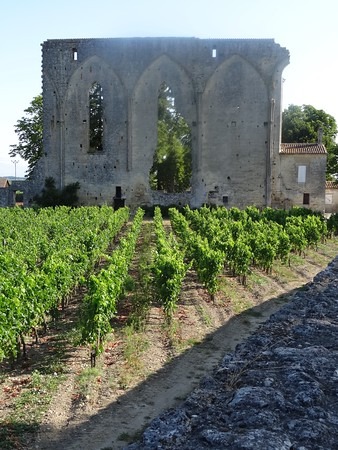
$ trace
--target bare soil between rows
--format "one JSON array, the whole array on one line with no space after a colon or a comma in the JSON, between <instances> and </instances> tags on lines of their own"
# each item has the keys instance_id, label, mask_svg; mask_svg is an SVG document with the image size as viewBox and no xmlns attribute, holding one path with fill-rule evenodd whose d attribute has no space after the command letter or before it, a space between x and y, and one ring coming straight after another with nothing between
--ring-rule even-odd
<instances>
[{"instance_id":1,"label":"bare soil between rows","mask_svg":"<svg viewBox=\"0 0 338 450\"><path fill-rule=\"evenodd\" d=\"M214 302L198 282L191 270L185 280L180 301L171 327L166 326L161 308L153 303L149 310L144 330L138 334L138 340L132 341L141 348L134 362L126 359L126 335L123 330L127 320L129 308L128 299L121 303L115 325L115 331L107 343L103 353L97 360L98 373L87 387L86 395L79 389L78 376L90 367L89 349L84 346L70 347L65 341L64 356L65 380L61 383L44 416L38 434L27 436L26 444L16 447L25 450L35 449L44 450L80 450L122 449L130 442L135 441L150 421L162 412L179 404L198 384L202 378L212 372L225 354L231 351L291 298L295 291L307 283L332 260L336 252L327 246L317 253L311 251L297 266L289 268L286 280L279 276L257 273L257 283L251 281L248 287L241 286L236 279L224 275L221 289ZM0 385L0 419L4 419L13 406L12 399L3 389L28 375L49 352L53 352L53 345L64 326L76 321L77 306L81 296L80 292L71 301L57 324L50 327L49 332L40 339L39 345L30 347L27 360L23 361L13 370L3 366L1 371L5 374Z\"/></svg>"}]
</instances>

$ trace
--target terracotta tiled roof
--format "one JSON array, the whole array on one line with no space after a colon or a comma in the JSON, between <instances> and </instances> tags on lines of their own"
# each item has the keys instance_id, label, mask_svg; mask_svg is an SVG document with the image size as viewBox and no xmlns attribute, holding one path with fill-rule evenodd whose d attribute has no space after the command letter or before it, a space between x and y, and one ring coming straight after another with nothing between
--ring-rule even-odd
<instances>
[{"instance_id":1,"label":"terracotta tiled roof","mask_svg":"<svg viewBox=\"0 0 338 450\"><path fill-rule=\"evenodd\" d=\"M8 179L4 177L0 177L0 188L4 188L8 186L10 183Z\"/></svg>"},{"instance_id":2,"label":"terracotta tiled roof","mask_svg":"<svg viewBox=\"0 0 338 450\"><path fill-rule=\"evenodd\" d=\"M338 189L338 181L326 181L326 183L325 188L328 189Z\"/></svg>"},{"instance_id":3,"label":"terracotta tiled roof","mask_svg":"<svg viewBox=\"0 0 338 450\"><path fill-rule=\"evenodd\" d=\"M327 154L326 148L325 148L324 144L314 143L281 143L280 152L282 154Z\"/></svg>"}]
</instances>

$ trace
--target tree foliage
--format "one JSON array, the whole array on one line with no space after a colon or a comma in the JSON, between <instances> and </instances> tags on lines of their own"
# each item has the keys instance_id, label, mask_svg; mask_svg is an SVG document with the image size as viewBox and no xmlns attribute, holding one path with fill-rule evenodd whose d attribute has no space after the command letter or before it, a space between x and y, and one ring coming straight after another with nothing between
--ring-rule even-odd
<instances>
[{"instance_id":1,"label":"tree foliage","mask_svg":"<svg viewBox=\"0 0 338 450\"><path fill-rule=\"evenodd\" d=\"M182 192L186 190L190 187L191 171L191 134L189 126L181 114L176 111L174 104L174 98L171 89L163 82L159 90L158 105L158 128L157 126L158 141L152 168L150 172L150 183L152 188L156 190L163 190L167 192Z\"/></svg>"},{"instance_id":2,"label":"tree foliage","mask_svg":"<svg viewBox=\"0 0 338 450\"><path fill-rule=\"evenodd\" d=\"M90 117L89 124L89 142L90 151L103 151L103 89L99 83L94 83L91 88L89 94L89 113Z\"/></svg>"},{"instance_id":3,"label":"tree foliage","mask_svg":"<svg viewBox=\"0 0 338 450\"><path fill-rule=\"evenodd\" d=\"M335 118L322 110L318 110L310 105L305 105L299 106L295 105L291 105L283 111L282 128L282 142L287 143L313 143L318 141L318 130L322 128L323 136L323 143L328 151L327 176L329 178L338 173L338 146L335 140L338 132L337 124Z\"/></svg>"},{"instance_id":4,"label":"tree foliage","mask_svg":"<svg viewBox=\"0 0 338 450\"><path fill-rule=\"evenodd\" d=\"M55 181L52 177L48 177L45 181L45 186L42 190L41 194L34 197L34 201L40 206L44 207L67 206L76 206L78 199L77 192L80 187L79 181L65 186L63 189L57 189L55 185Z\"/></svg>"},{"instance_id":5,"label":"tree foliage","mask_svg":"<svg viewBox=\"0 0 338 450\"><path fill-rule=\"evenodd\" d=\"M15 126L15 132L18 137L18 144L9 146L12 147L8 154L12 157L19 156L28 162L27 177L30 178L38 160L40 159L43 153L43 100L42 95L34 97L28 108L24 110L25 116L18 120Z\"/></svg>"}]
</instances>

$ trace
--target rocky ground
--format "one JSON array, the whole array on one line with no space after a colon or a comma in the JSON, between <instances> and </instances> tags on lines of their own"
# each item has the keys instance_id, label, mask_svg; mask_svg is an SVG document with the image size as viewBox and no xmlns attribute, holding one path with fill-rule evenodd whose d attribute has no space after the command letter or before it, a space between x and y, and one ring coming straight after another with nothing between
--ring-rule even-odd
<instances>
[{"instance_id":1,"label":"rocky ground","mask_svg":"<svg viewBox=\"0 0 338 450\"><path fill-rule=\"evenodd\" d=\"M220 449L242 450L246 449L273 450L338 450L338 257L326 269L318 274L311 283L294 295L292 300L278 311L253 334L237 347L235 352L227 354L212 375L204 378L200 384L178 408L172 409L157 417L144 432L140 441L128 446L128 450L173 449L187 450Z\"/></svg>"}]
</instances>

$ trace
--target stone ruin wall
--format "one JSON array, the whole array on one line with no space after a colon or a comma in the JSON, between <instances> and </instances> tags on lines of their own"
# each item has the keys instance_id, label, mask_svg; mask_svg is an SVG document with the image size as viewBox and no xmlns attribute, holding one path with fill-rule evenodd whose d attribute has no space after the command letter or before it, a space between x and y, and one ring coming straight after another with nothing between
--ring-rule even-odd
<instances>
[{"instance_id":1,"label":"stone ruin wall","mask_svg":"<svg viewBox=\"0 0 338 450\"><path fill-rule=\"evenodd\" d=\"M182 202L189 201L194 208L205 203L224 204L241 207L251 204L262 206L270 205L275 179L279 169L279 147L281 131L281 74L289 59L289 52L270 39L256 40L202 39L192 38L124 38L120 39L88 39L48 40L42 44L43 66L44 128L44 157L40 160L35 177L35 189L39 193L46 177L53 176L59 188L79 180L81 187L79 193L80 205L113 204L116 188L120 189L126 204L132 207L155 204L159 201L166 203L165 194L151 191L149 184L149 173L157 143L157 122L158 92L162 81L172 88L176 109L182 114L192 129L192 193L182 193ZM104 127L103 151L89 153L89 89L97 81L103 88Z\"/></svg>"}]
</instances>

